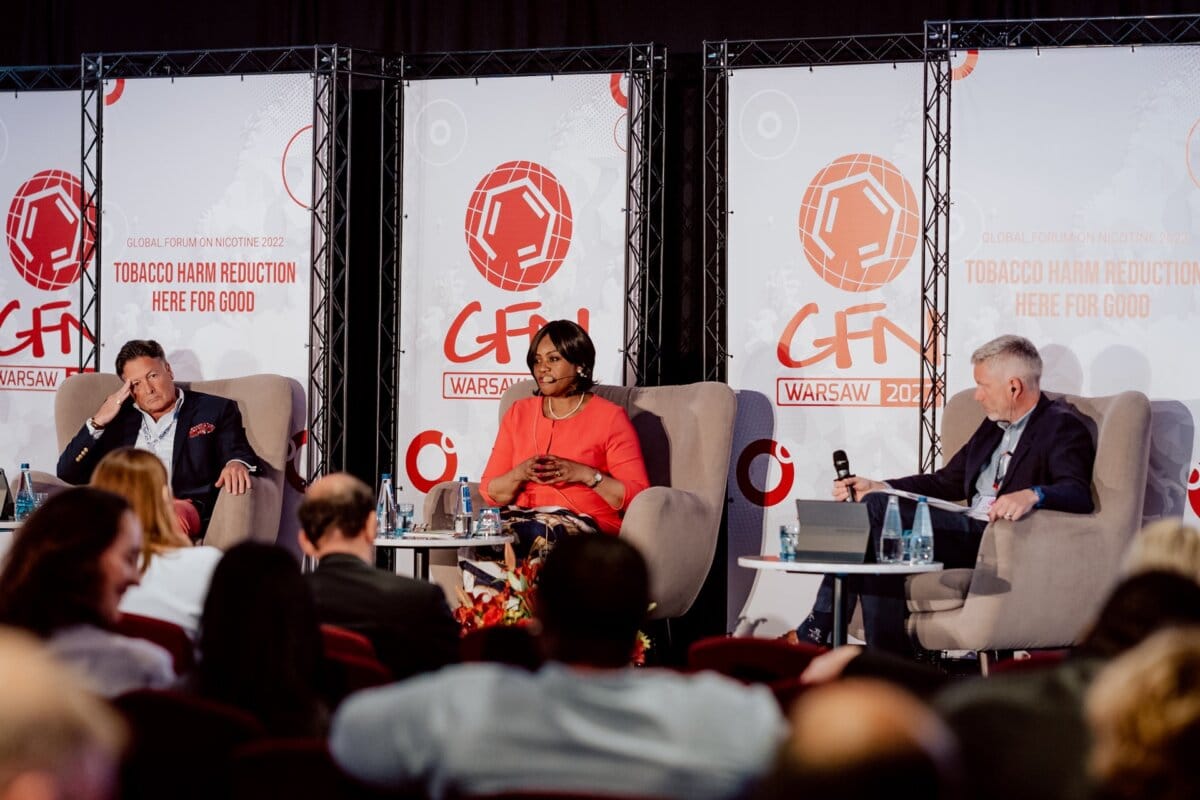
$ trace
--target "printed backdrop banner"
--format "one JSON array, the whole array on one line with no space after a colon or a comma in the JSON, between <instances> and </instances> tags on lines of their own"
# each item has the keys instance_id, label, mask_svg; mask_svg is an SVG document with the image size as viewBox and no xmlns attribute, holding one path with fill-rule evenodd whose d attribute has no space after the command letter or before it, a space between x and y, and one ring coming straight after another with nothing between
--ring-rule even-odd
<instances>
[{"instance_id":1,"label":"printed backdrop banner","mask_svg":"<svg viewBox=\"0 0 1200 800\"><path fill-rule=\"evenodd\" d=\"M832 450L845 449L854 472L880 478L914 472L918 464L921 284L920 278L922 103L922 65L890 64L738 70L729 76L728 158L728 376L739 403L729 478L728 622L734 628L739 617L761 622L761 633L777 633L800 622L810 607L818 578L754 572L736 565L740 555L778 552L778 526L796 520L796 498L829 499L833 480Z\"/></svg>"},{"instance_id":2,"label":"printed backdrop banner","mask_svg":"<svg viewBox=\"0 0 1200 800\"><path fill-rule=\"evenodd\" d=\"M55 390L63 378L79 370L80 237L79 123L80 97L77 91L38 91L0 95L0 198L6 211L5 244L0 253L0 466L12 481L20 461L29 461L33 469L53 473L58 455L53 412Z\"/></svg>"},{"instance_id":3,"label":"printed backdrop banner","mask_svg":"<svg viewBox=\"0 0 1200 800\"><path fill-rule=\"evenodd\" d=\"M185 381L274 373L297 380L296 428L304 428L303 388L307 385L310 314L313 80L308 74L116 80L107 85L104 112L101 342L100 369L110 371L121 344L132 338L153 338L162 343L177 379ZM298 459L294 453L288 469L289 484L299 488ZM284 522L295 520L285 499ZM303 430L297 430L293 442L303 442Z\"/></svg>"},{"instance_id":4,"label":"printed backdrop banner","mask_svg":"<svg viewBox=\"0 0 1200 800\"><path fill-rule=\"evenodd\" d=\"M563 318L577 321L589 331L597 350L596 378L604 383L621 385L625 292L627 77L618 74L411 81L406 84L404 102L404 219L401 288L397 485L403 498L418 503L435 483L461 475L479 479L498 429L497 401L507 385L530 376L524 359L532 336L545 321Z\"/></svg>"},{"instance_id":5,"label":"printed backdrop banner","mask_svg":"<svg viewBox=\"0 0 1200 800\"><path fill-rule=\"evenodd\" d=\"M948 380L951 392L973 386L969 356L974 348L1000 333L1018 333L1038 344L1045 362L1044 386L1053 391L1100 396L1131 389L1145 392L1153 402L1151 469L1145 510L1148 517L1185 515L1194 520L1199 509L1195 421L1200 408L1200 375L1188 365L1200 294L1200 92L1194 82L1200 67L1200 47L1161 47L985 51L960 56L952 85L951 273Z\"/></svg>"}]
</instances>

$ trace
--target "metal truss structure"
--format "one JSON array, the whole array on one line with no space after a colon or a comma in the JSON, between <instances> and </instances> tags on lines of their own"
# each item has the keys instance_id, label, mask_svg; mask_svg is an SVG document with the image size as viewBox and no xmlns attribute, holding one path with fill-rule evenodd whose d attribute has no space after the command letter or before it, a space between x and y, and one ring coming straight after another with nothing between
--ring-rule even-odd
<instances>
[{"instance_id":1,"label":"metal truss structure","mask_svg":"<svg viewBox=\"0 0 1200 800\"><path fill-rule=\"evenodd\" d=\"M6 67L0 67L0 91L18 93L24 91L57 90L79 90L80 72L78 67L57 65L55 66Z\"/></svg>"},{"instance_id":2,"label":"metal truss structure","mask_svg":"<svg viewBox=\"0 0 1200 800\"><path fill-rule=\"evenodd\" d=\"M108 81L137 78L179 78L196 76L304 73L314 76L313 138L314 144L309 346L307 469L309 480L345 466L347 337L346 332L348 286L347 265L349 246L352 90L361 80L380 81L386 61L380 55L330 44L308 47L229 50L84 54L81 65L82 123L82 173L85 195L90 194L99 222L102 202L103 116L105 86ZM81 319L97 343L80 367L97 368L100 316L101 238L96 234L92 281L84 289Z\"/></svg>"},{"instance_id":3,"label":"metal truss structure","mask_svg":"<svg viewBox=\"0 0 1200 800\"><path fill-rule=\"evenodd\" d=\"M932 471L942 454L937 413L945 399L949 293L951 185L950 181L952 69L951 58L956 51L990 49L1136 46L1153 46L1200 43L1200 15L1172 15L1168 16L962 21L948 20L925 23L925 101L923 206L924 210L922 268L924 307L921 332L924 349L922 381L921 471Z\"/></svg>"},{"instance_id":4,"label":"metal truss structure","mask_svg":"<svg viewBox=\"0 0 1200 800\"><path fill-rule=\"evenodd\" d=\"M924 98L922 208L923 217L921 262L922 308L919 340L922 346L920 381L921 416L918 441L919 471L923 473L935 471L942 451L938 416L946 398L946 351L948 336L950 202L950 114L951 52L934 23L927 23L924 56Z\"/></svg>"},{"instance_id":5,"label":"metal truss structure","mask_svg":"<svg viewBox=\"0 0 1200 800\"><path fill-rule=\"evenodd\" d=\"M728 74L735 69L806 66L810 67L845 64L917 62L924 58L923 42L919 33L852 37L818 37L801 39L769 40L708 41L704 43L704 178L703 283L704 343L702 349L705 380L725 381L728 357L726 319L728 274L727 251L727 184Z\"/></svg>"},{"instance_id":6,"label":"metal truss structure","mask_svg":"<svg viewBox=\"0 0 1200 800\"><path fill-rule=\"evenodd\" d=\"M623 73L628 76L627 191L625 240L627 293L624 341L624 372L626 384L655 385L662 380L663 254L663 197L665 150L665 53L651 43L621 46L437 53L400 56L387 68L388 75L404 82L415 80L602 73ZM385 252L391 247L393 270L383 269L380 282L379 387L380 423L376 448L378 472L396 468L396 381L399 376L400 272L400 221L403 217L401 132L403 115L400 83L385 90L384 123L397 145L386 155L384 168L396 176L396 203L384 198Z\"/></svg>"}]
</instances>

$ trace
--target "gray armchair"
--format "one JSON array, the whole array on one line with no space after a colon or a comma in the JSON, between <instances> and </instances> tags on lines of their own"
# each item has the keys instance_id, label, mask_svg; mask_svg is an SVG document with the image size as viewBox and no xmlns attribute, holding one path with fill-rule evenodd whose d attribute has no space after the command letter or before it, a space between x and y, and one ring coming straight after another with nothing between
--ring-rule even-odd
<instances>
[{"instance_id":1,"label":"gray armchair","mask_svg":"<svg viewBox=\"0 0 1200 800\"><path fill-rule=\"evenodd\" d=\"M985 529L974 569L956 569L913 576L907 580L910 635L925 649L986 651L1064 647L1075 643L1100 607L1116 579L1122 554L1141 524L1149 451L1150 403L1139 391L1098 398L1065 397L1084 416L1097 444L1092 484L1095 511L1085 515L1041 510L1018 521L995 521ZM955 395L944 408L942 440L943 452L951 455L963 445L984 417L970 390Z\"/></svg>"},{"instance_id":2,"label":"gray armchair","mask_svg":"<svg viewBox=\"0 0 1200 800\"><path fill-rule=\"evenodd\" d=\"M274 542L278 531L282 506L283 483L291 431L292 392L290 380L282 376L263 374L236 378L179 383L185 390L189 388L237 401L250 444L266 466L262 473L252 477L252 491L242 495L233 495L221 490L203 543L225 549L247 539ZM82 373L70 377L61 384L55 395L56 434L60 451L66 446L84 422L121 383L120 377L110 373ZM67 485L52 474L38 472L32 476L40 491Z\"/></svg>"},{"instance_id":3,"label":"gray armchair","mask_svg":"<svg viewBox=\"0 0 1200 800\"><path fill-rule=\"evenodd\" d=\"M707 382L688 385L644 388L597 386L594 392L625 409L637 431L651 485L628 505L619 534L639 548L650 566L652 599L656 602L654 618L674 618L686 613L696 598L713 561L723 509L736 403L734 393L723 383ZM456 483L448 482L436 485L425 498L425 518L434 528L448 528L455 501ZM531 380L512 384L500 400L499 415L501 419L514 400L531 395L536 384ZM478 502L478 487L473 485L473 493Z\"/></svg>"}]
</instances>

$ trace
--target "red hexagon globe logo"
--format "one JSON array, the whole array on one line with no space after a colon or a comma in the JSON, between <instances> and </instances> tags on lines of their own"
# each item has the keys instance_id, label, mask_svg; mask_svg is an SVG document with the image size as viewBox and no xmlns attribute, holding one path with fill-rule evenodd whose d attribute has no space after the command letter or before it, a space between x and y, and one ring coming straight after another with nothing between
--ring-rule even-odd
<instances>
[{"instance_id":1,"label":"red hexagon globe logo","mask_svg":"<svg viewBox=\"0 0 1200 800\"><path fill-rule=\"evenodd\" d=\"M465 220L466 238L470 256L477 269L490 283L502 289L517 292L533 289L549 280L562 264L569 248L573 225L571 207L567 194L555 176L542 165L529 161L510 161L498 165L479 182L471 196Z\"/></svg>"},{"instance_id":2,"label":"red hexagon globe logo","mask_svg":"<svg viewBox=\"0 0 1200 800\"><path fill-rule=\"evenodd\" d=\"M908 264L916 248L919 234L918 203L911 186L894 164L878 156L860 153L840 157L822 168L811 181L804 195L799 216L799 226L804 252L812 268L827 283L842 290L859 292L877 289L895 279Z\"/></svg>"},{"instance_id":3,"label":"red hexagon globe logo","mask_svg":"<svg viewBox=\"0 0 1200 800\"><path fill-rule=\"evenodd\" d=\"M53 291L68 287L79 279L81 270L80 247L92 254L95 225L95 206L87 202L89 225L85 226L81 243L80 225L82 214L78 204L82 188L78 177L65 171L52 169L38 172L18 189L9 207L6 230L9 253L16 270L27 283L40 290Z\"/></svg>"}]
</instances>

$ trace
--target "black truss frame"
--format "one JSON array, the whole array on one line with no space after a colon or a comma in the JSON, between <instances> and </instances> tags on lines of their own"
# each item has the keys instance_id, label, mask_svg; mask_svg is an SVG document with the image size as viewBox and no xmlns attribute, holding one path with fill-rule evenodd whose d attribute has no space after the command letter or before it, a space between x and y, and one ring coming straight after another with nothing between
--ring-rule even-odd
<instances>
[{"instance_id":1,"label":"black truss frame","mask_svg":"<svg viewBox=\"0 0 1200 800\"><path fill-rule=\"evenodd\" d=\"M80 72L78 66L68 65L0 67L0 92L13 92L51 90L78 90L80 85Z\"/></svg>"},{"instance_id":2,"label":"black truss frame","mask_svg":"<svg viewBox=\"0 0 1200 800\"><path fill-rule=\"evenodd\" d=\"M385 169L396 178L396 199L394 205L384 198L385 242L393 269L380 270L379 398L380 424L376 446L377 471L395 471L397 402L395 387L399 374L400 258L402 207L402 132L403 110L400 81L453 78L554 75L621 72L629 75L629 118L626 149L628 184L626 208L626 300L624 344L624 374L626 385L659 385L663 376L662 331L665 145L665 50L651 43L614 46L409 54L398 57L388 69L389 75L400 79L385 102L384 121L396 143L385 159Z\"/></svg>"},{"instance_id":3,"label":"black truss frame","mask_svg":"<svg viewBox=\"0 0 1200 800\"><path fill-rule=\"evenodd\" d=\"M725 381L728 356L727 341L727 219L728 100L727 83L728 73L734 69L806 66L810 67L845 64L918 62L924 59L924 43L921 34L891 34L851 37L813 37L801 39L705 41L704 46L704 112L703 125L704 147L703 191L704 201L703 255L704 263L703 288L704 340L701 348L705 380Z\"/></svg>"},{"instance_id":4,"label":"black truss frame","mask_svg":"<svg viewBox=\"0 0 1200 800\"><path fill-rule=\"evenodd\" d=\"M1200 43L1200 15L1166 15L1150 17L1057 18L1018 20L951 20L925 22L925 47L924 210L922 270L926 310L922 320L922 341L926 350L923 361L922 386L921 471L933 471L942 453L937 412L945 398L948 327L950 247L949 240L951 198L950 177L952 71L950 61L952 54L960 50L1118 46L1131 47Z\"/></svg>"},{"instance_id":5,"label":"black truss frame","mask_svg":"<svg viewBox=\"0 0 1200 800\"><path fill-rule=\"evenodd\" d=\"M352 88L358 80L383 78L386 59L381 55L336 45L317 45L309 47L83 54L81 62L82 137L81 160L85 194L90 189L97 222L101 219L103 138L103 98L105 81L116 79L295 73L308 73L314 77L314 151L310 298L309 369L307 392L307 470L309 480L345 467L346 391L349 222L350 208L350 140L352 117ZM99 369L101 239L97 229L94 236L95 271L81 301L81 325L89 329L95 345L80 367Z\"/></svg>"}]
</instances>

